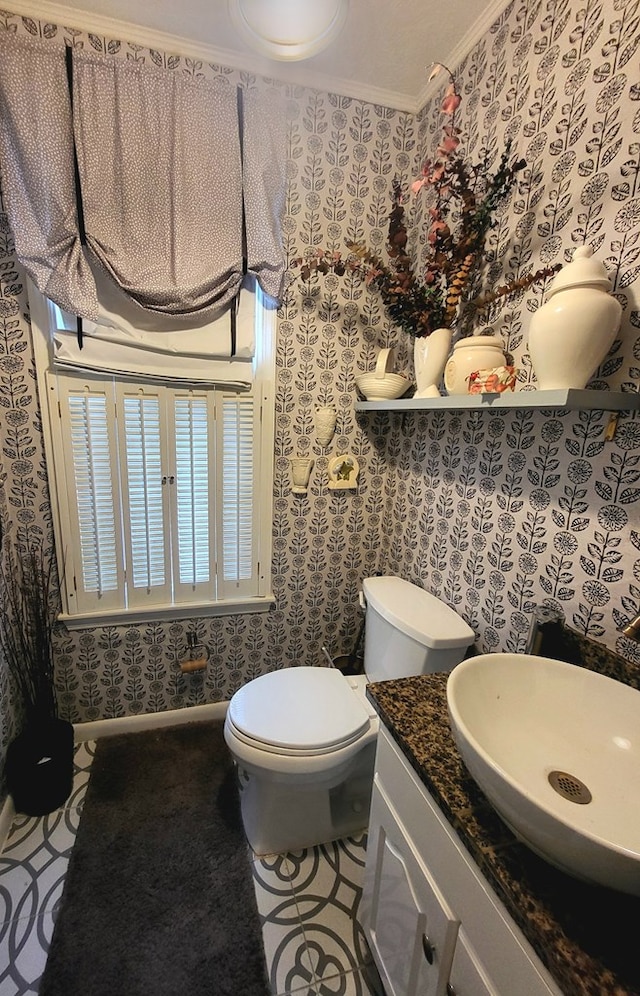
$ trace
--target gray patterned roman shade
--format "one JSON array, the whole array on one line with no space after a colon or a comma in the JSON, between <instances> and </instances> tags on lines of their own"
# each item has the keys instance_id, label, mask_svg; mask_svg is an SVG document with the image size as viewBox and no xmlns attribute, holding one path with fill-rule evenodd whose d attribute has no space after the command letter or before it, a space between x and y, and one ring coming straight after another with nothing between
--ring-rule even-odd
<instances>
[{"instance_id":1,"label":"gray patterned roman shade","mask_svg":"<svg viewBox=\"0 0 640 996\"><path fill-rule=\"evenodd\" d=\"M146 313L202 326L231 308L247 269L271 298L280 298L284 268L280 223L284 200L284 148L278 144L278 119L257 92L241 91L227 82L196 79L132 61L122 61L82 50L73 51L73 98L70 102L63 46L25 40L0 31L0 166L5 200L19 258L40 290L65 310L96 321L99 311L95 285L89 262L110 277L127 298ZM81 203L76 200L73 168L75 136ZM85 248L78 222L78 206L84 213Z\"/></svg>"},{"instance_id":2,"label":"gray patterned roman shade","mask_svg":"<svg viewBox=\"0 0 640 996\"><path fill-rule=\"evenodd\" d=\"M64 48L20 38L9 32L0 31L0 174L4 203L14 235L17 256L39 289L65 310L93 319L98 317L98 304L94 280L81 246L77 219L70 103L66 76Z\"/></svg>"},{"instance_id":3,"label":"gray patterned roman shade","mask_svg":"<svg viewBox=\"0 0 640 996\"><path fill-rule=\"evenodd\" d=\"M242 210L242 172L236 87L179 76L133 62L123 62L82 51L74 53L74 126L87 245L119 287L142 308L162 314L215 317L232 302L241 284L243 268Z\"/></svg>"}]
</instances>

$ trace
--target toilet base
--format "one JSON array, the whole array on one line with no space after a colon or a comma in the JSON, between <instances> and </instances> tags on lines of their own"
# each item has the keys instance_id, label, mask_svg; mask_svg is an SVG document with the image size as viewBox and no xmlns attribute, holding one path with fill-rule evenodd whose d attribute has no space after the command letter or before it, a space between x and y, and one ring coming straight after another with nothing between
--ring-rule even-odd
<instances>
[{"instance_id":1,"label":"toilet base","mask_svg":"<svg viewBox=\"0 0 640 996\"><path fill-rule=\"evenodd\" d=\"M276 854L299 850L359 832L368 826L376 743L370 743L361 750L347 776L335 785L310 782L289 784L285 781L273 781L247 770L241 763L237 763L242 819L247 839L255 855Z\"/></svg>"}]
</instances>

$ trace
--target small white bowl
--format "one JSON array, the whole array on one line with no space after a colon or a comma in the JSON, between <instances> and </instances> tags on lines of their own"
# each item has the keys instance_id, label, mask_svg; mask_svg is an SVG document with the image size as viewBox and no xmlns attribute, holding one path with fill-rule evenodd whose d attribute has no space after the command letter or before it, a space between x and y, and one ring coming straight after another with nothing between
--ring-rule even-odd
<instances>
[{"instance_id":1,"label":"small white bowl","mask_svg":"<svg viewBox=\"0 0 640 996\"><path fill-rule=\"evenodd\" d=\"M386 373L381 377L374 372L360 375L356 380L356 386L366 399L371 401L382 400L390 400L398 398L406 392L412 383L401 374Z\"/></svg>"}]
</instances>

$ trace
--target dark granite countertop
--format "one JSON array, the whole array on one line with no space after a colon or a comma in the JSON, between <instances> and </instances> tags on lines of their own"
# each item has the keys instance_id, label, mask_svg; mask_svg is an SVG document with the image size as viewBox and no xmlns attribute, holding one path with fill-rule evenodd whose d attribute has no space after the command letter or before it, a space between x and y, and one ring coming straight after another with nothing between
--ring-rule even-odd
<instances>
[{"instance_id":1,"label":"dark granite countertop","mask_svg":"<svg viewBox=\"0 0 640 996\"><path fill-rule=\"evenodd\" d=\"M640 899L577 881L546 863L518 841L499 818L465 769L450 732L446 700L446 673L371 683L367 692L386 727L500 899L566 996L640 996L640 959L637 932L640 927ZM611 673L610 665L598 667L591 661L588 666Z\"/></svg>"}]
</instances>

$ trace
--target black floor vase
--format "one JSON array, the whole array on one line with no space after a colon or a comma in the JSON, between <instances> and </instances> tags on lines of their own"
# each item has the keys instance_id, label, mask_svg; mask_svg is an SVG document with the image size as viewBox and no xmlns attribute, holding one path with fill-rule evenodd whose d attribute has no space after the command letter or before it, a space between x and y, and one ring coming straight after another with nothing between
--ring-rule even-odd
<instances>
[{"instance_id":1,"label":"black floor vase","mask_svg":"<svg viewBox=\"0 0 640 996\"><path fill-rule=\"evenodd\" d=\"M9 746L6 761L7 787L13 799L16 811L33 816L45 815L62 806L71 794L73 779L74 734L72 723L59 719L49 719L29 725Z\"/></svg>"}]
</instances>

